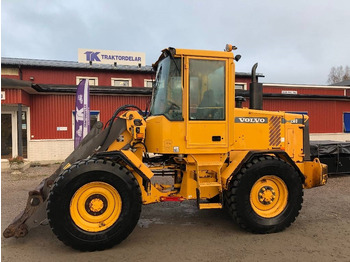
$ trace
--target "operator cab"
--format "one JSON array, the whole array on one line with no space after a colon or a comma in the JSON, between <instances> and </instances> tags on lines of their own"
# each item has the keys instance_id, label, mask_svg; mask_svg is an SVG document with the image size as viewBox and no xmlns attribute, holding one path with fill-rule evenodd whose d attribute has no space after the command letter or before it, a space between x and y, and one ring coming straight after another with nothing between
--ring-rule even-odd
<instances>
[{"instance_id":1,"label":"operator cab","mask_svg":"<svg viewBox=\"0 0 350 262\"><path fill-rule=\"evenodd\" d=\"M189 120L225 120L225 61L189 59L189 69ZM165 49L160 59L156 64L157 68L156 78L151 108L151 115L155 116L160 115L164 115L169 121L179 121L184 120L182 104L184 85L182 79L183 59L174 57L170 49Z\"/></svg>"},{"instance_id":2,"label":"operator cab","mask_svg":"<svg viewBox=\"0 0 350 262\"><path fill-rule=\"evenodd\" d=\"M189 153L193 151L214 152L227 152L229 138L228 131L229 127L228 118L230 103L234 106L234 92L232 88L234 81L234 71L233 54L226 52L180 49L168 48L163 51L159 59L153 66L156 71L156 79L151 103L150 116L147 120L147 129L153 132L147 132L146 142L148 149L161 153Z\"/></svg>"}]
</instances>

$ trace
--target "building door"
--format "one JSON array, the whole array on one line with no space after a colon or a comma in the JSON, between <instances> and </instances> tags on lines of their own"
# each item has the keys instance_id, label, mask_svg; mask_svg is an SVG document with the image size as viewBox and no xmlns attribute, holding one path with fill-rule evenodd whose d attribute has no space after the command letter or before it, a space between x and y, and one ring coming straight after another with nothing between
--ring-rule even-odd
<instances>
[{"instance_id":1,"label":"building door","mask_svg":"<svg viewBox=\"0 0 350 262\"><path fill-rule=\"evenodd\" d=\"M9 113L2 113L1 116L1 159L8 159L12 157L13 157L13 138L12 133L13 133L12 129L13 117L14 119L13 114Z\"/></svg>"},{"instance_id":2,"label":"building door","mask_svg":"<svg viewBox=\"0 0 350 262\"><path fill-rule=\"evenodd\" d=\"M22 148L22 155L24 158L28 158L28 147L27 149L28 141L28 112L29 114L28 108L22 107L21 121L20 125L17 120L18 116L17 117L18 112L17 107L6 106L2 106L1 119L1 159L7 159L18 156L18 125L21 131L22 142L21 140Z\"/></svg>"},{"instance_id":3,"label":"building door","mask_svg":"<svg viewBox=\"0 0 350 262\"><path fill-rule=\"evenodd\" d=\"M27 125L27 111L22 111L21 120L21 127L20 127L22 130L22 140L23 152L23 156L24 158L28 158L28 142L27 132L28 134Z\"/></svg>"},{"instance_id":4,"label":"building door","mask_svg":"<svg viewBox=\"0 0 350 262\"><path fill-rule=\"evenodd\" d=\"M344 132L349 133L350 133L350 112L346 112L348 113L344 113L344 118L343 116L344 122Z\"/></svg>"}]
</instances>

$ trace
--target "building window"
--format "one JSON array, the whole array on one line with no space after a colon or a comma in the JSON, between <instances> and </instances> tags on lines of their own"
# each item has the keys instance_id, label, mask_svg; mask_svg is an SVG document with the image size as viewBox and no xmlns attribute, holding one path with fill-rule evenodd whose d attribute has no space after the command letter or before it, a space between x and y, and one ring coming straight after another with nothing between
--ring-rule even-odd
<instances>
[{"instance_id":1,"label":"building window","mask_svg":"<svg viewBox=\"0 0 350 262\"><path fill-rule=\"evenodd\" d=\"M130 87L132 86L132 82L130 78L112 78L111 80L111 84L112 86L123 87Z\"/></svg>"},{"instance_id":2,"label":"building window","mask_svg":"<svg viewBox=\"0 0 350 262\"><path fill-rule=\"evenodd\" d=\"M100 112L98 111L90 111L90 131L94 125L98 120L99 122L100 116ZM72 136L74 140L75 124L75 113L77 112L73 111L72 116Z\"/></svg>"},{"instance_id":3,"label":"building window","mask_svg":"<svg viewBox=\"0 0 350 262\"><path fill-rule=\"evenodd\" d=\"M235 90L247 90L246 85L246 83L235 83Z\"/></svg>"},{"instance_id":4,"label":"building window","mask_svg":"<svg viewBox=\"0 0 350 262\"><path fill-rule=\"evenodd\" d=\"M98 78L96 77L79 76L78 76L76 78L76 85L78 85L79 84L81 80L86 79L90 80L89 81L89 85L92 86L98 86Z\"/></svg>"},{"instance_id":5,"label":"building window","mask_svg":"<svg viewBox=\"0 0 350 262\"><path fill-rule=\"evenodd\" d=\"M145 79L144 82L144 87L152 88L153 86L153 80L147 79Z\"/></svg>"}]
</instances>

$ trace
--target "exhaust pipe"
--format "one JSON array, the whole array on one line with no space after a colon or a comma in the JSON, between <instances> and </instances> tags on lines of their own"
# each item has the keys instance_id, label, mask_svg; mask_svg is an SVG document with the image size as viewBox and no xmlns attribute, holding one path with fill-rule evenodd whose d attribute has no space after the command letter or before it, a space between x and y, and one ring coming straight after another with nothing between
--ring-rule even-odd
<instances>
[{"instance_id":1,"label":"exhaust pipe","mask_svg":"<svg viewBox=\"0 0 350 262\"><path fill-rule=\"evenodd\" d=\"M258 83L258 79L256 76L256 70L258 66L258 63L256 63L252 68L252 72L251 77L252 77L250 85L250 109L262 110L263 108L263 93L262 89L263 85L262 83Z\"/></svg>"}]
</instances>

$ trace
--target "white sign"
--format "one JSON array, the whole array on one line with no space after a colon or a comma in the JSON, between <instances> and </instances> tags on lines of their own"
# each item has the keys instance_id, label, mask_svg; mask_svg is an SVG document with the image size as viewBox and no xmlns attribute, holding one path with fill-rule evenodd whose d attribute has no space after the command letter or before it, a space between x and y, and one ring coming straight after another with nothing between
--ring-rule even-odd
<instances>
[{"instance_id":1,"label":"white sign","mask_svg":"<svg viewBox=\"0 0 350 262\"><path fill-rule=\"evenodd\" d=\"M67 131L68 130L67 127L57 127L57 131Z\"/></svg>"},{"instance_id":2,"label":"white sign","mask_svg":"<svg viewBox=\"0 0 350 262\"><path fill-rule=\"evenodd\" d=\"M1 91L1 100L5 100L5 91Z\"/></svg>"},{"instance_id":3,"label":"white sign","mask_svg":"<svg viewBox=\"0 0 350 262\"><path fill-rule=\"evenodd\" d=\"M298 92L297 91L289 90L282 90L282 94L298 94Z\"/></svg>"},{"instance_id":4,"label":"white sign","mask_svg":"<svg viewBox=\"0 0 350 262\"><path fill-rule=\"evenodd\" d=\"M78 48L78 63L88 63L92 62L94 64L109 64L124 65L145 66L145 53L137 52L112 51L104 50L88 49L84 49Z\"/></svg>"}]
</instances>

